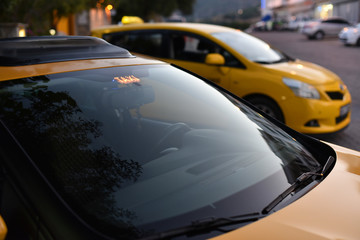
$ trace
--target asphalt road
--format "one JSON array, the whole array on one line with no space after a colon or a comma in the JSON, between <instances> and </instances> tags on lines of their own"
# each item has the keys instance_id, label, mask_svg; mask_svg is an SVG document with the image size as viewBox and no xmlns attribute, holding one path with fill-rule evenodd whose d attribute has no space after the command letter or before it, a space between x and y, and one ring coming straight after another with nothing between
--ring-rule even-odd
<instances>
[{"instance_id":1,"label":"asphalt road","mask_svg":"<svg viewBox=\"0 0 360 240\"><path fill-rule=\"evenodd\" d=\"M275 47L283 51L291 57L312 62L327 68L339 75L349 89L352 96L352 119L350 125L344 130L334 134L323 136L316 136L317 138L339 145L360 151L360 47L346 47L336 38L327 38L323 40L308 40L303 34L296 32L252 32L251 34L269 43Z\"/></svg>"}]
</instances>

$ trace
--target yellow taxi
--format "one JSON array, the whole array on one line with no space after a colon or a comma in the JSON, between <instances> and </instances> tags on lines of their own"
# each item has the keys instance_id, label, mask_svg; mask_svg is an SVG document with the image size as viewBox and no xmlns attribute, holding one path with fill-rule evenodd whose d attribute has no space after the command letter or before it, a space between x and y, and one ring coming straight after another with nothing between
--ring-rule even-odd
<instances>
[{"instance_id":1,"label":"yellow taxi","mask_svg":"<svg viewBox=\"0 0 360 240\"><path fill-rule=\"evenodd\" d=\"M103 38L112 44L124 47L135 54L148 55L172 63L205 77L220 86L247 100L267 114L286 124L292 128L303 133L314 134L330 133L339 131L349 125L351 118L351 96L346 86L338 76L329 70L315 64L297 59L293 59L262 41L244 32L230 28L216 25L192 23L145 23L122 26L115 25L98 28L92 31L93 36Z\"/></svg>"},{"instance_id":2,"label":"yellow taxi","mask_svg":"<svg viewBox=\"0 0 360 240\"><path fill-rule=\"evenodd\" d=\"M360 240L359 220L360 216L360 152L323 142L294 130L263 113L243 99L211 82L165 62L134 56L125 49L110 44L99 38L75 36L53 37L31 37L0 40L0 210L7 227L0 217L0 239L5 236L10 239L143 240L173 239L178 240L236 240L241 239L314 240L335 239Z\"/></svg>"}]
</instances>

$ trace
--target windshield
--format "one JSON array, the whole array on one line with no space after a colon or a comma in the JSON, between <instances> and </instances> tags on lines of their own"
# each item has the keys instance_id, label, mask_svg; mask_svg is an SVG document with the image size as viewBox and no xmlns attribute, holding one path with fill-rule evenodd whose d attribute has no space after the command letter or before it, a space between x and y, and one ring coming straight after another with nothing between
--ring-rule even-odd
<instances>
[{"instance_id":1,"label":"windshield","mask_svg":"<svg viewBox=\"0 0 360 240\"><path fill-rule=\"evenodd\" d=\"M249 60L255 62L267 64L265 63L275 63L289 60L286 56L277 50L271 48L268 44L261 40L257 38L243 32L239 31L234 31L230 32L218 32L212 33L212 36L224 42Z\"/></svg>"},{"instance_id":2,"label":"windshield","mask_svg":"<svg viewBox=\"0 0 360 240\"><path fill-rule=\"evenodd\" d=\"M139 238L190 223L193 219L200 219L211 216L222 217L258 212L295 181L302 173L319 169L320 165L306 149L286 133L233 97L209 85L198 78L169 65L151 65L118 67L57 74L0 82L0 106L2 110L0 117L28 154L70 207L88 223L107 234L127 239Z\"/></svg>"}]
</instances>

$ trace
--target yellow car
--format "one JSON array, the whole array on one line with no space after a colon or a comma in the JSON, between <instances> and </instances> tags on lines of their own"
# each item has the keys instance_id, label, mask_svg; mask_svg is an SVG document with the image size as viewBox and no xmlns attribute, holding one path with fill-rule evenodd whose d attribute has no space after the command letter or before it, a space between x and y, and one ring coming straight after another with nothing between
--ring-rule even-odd
<instances>
[{"instance_id":1,"label":"yellow car","mask_svg":"<svg viewBox=\"0 0 360 240\"><path fill-rule=\"evenodd\" d=\"M73 36L53 37L33 37L0 40L0 211L8 229L0 219L0 239L6 234L7 239L139 240L175 239L200 240L207 239L222 240L255 239L298 240L309 239L314 240L335 239L360 240L359 220L360 216L360 152L328 144L296 131L260 112L253 105L213 83L165 62L134 56L124 49L110 44L100 38Z\"/></svg>"},{"instance_id":2,"label":"yellow car","mask_svg":"<svg viewBox=\"0 0 360 240\"><path fill-rule=\"evenodd\" d=\"M123 26L107 26L93 30L92 35L104 39L113 44L126 48L135 54L142 54L154 57L175 64L206 78L237 95L247 100L264 112L281 121L297 131L310 134L334 133L348 126L351 116L351 96L346 86L336 74L324 68L312 63L293 59L278 50L272 48L264 42L241 31L230 28L214 25L190 23L146 23Z\"/></svg>"}]
</instances>

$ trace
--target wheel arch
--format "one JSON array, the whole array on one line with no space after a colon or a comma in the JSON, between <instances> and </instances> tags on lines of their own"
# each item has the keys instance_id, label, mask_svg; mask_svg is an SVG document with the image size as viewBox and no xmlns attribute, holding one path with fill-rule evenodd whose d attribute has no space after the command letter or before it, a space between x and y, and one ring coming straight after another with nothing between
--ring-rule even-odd
<instances>
[{"instance_id":1,"label":"wheel arch","mask_svg":"<svg viewBox=\"0 0 360 240\"><path fill-rule=\"evenodd\" d=\"M323 39L325 36L325 32L321 29L320 29L316 31L313 36L314 36L314 39L319 40ZM320 38L316 36L318 36L319 33L321 37Z\"/></svg>"},{"instance_id":2,"label":"wheel arch","mask_svg":"<svg viewBox=\"0 0 360 240\"><path fill-rule=\"evenodd\" d=\"M275 100L271 97L267 95L260 93L254 93L243 96L243 100L244 99L254 105L256 104L253 104L254 100L262 99L267 101L276 106L277 110L279 114L280 119L277 119L280 121L284 123L285 123L285 116L282 109L279 104L278 104L276 100Z\"/></svg>"}]
</instances>

